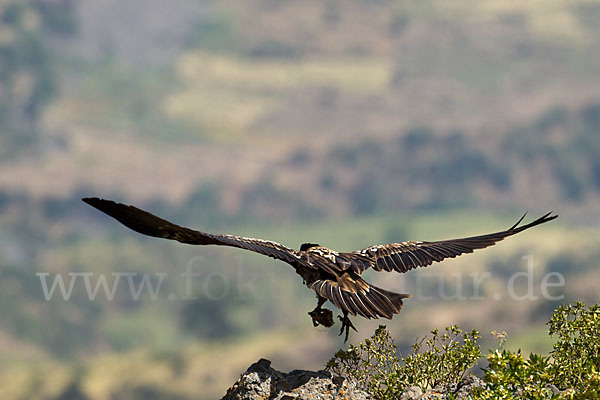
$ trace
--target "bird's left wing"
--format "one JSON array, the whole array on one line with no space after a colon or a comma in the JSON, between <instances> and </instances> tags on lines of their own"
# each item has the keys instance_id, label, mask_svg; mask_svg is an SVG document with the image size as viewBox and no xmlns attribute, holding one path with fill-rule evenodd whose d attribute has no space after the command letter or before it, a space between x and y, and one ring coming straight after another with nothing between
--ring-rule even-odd
<instances>
[{"instance_id":1,"label":"bird's left wing","mask_svg":"<svg viewBox=\"0 0 600 400\"><path fill-rule=\"evenodd\" d=\"M192 245L223 245L245 249L290 263L306 263L302 260L299 252L272 241L231 235L205 233L177 225L133 206L97 198L82 198L83 201L114 218L132 230L145 235L173 240Z\"/></svg>"},{"instance_id":2,"label":"bird's left wing","mask_svg":"<svg viewBox=\"0 0 600 400\"><path fill-rule=\"evenodd\" d=\"M509 236L516 234L534 226L553 220L558 216L549 213L525 225L519 226L525 215L515 224L507 230L489 234L458 239L430 242L413 241L372 246L356 252L346 253L340 253L340 258L352 260L352 263L347 263L354 272L360 273L371 267L378 271L389 271L406 272L415 268L431 265L435 261L440 261L446 258L453 258L462 254L471 253L475 250L491 246Z\"/></svg>"}]
</instances>

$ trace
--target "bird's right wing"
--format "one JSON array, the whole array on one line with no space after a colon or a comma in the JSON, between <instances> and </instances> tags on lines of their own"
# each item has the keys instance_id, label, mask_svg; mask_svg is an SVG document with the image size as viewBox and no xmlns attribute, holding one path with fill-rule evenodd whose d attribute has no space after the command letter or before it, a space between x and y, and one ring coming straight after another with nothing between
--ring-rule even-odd
<instances>
[{"instance_id":1,"label":"bird's right wing","mask_svg":"<svg viewBox=\"0 0 600 400\"><path fill-rule=\"evenodd\" d=\"M558 217L547 212L547 214L525 225L519 226L525 215L511 227L506 230L489 234L464 238L430 242L422 241L415 241L377 245L352 253L340 253L339 258L346 261L352 270L359 274L371 267L378 271L389 271L406 272L418 267L424 267L447 258L453 258L466 253L471 253L475 250L491 246L509 236L516 234L534 226L545 223Z\"/></svg>"},{"instance_id":2,"label":"bird's right wing","mask_svg":"<svg viewBox=\"0 0 600 400\"><path fill-rule=\"evenodd\" d=\"M129 228L139 233L150 236L173 240L192 245L223 245L245 249L290 263L306 263L301 258L299 252L272 241L224 234L210 234L179 226L133 206L97 198L82 198L83 201L114 218Z\"/></svg>"}]
</instances>

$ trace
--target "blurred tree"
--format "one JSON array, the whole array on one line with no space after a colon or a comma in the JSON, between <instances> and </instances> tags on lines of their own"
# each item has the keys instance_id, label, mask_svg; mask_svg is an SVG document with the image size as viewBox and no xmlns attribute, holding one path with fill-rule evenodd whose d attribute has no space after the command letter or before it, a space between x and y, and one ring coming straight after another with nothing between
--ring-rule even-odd
<instances>
[{"instance_id":1,"label":"blurred tree","mask_svg":"<svg viewBox=\"0 0 600 400\"><path fill-rule=\"evenodd\" d=\"M0 0L0 150L0 157L10 154L35 140L40 130L39 124L43 109L56 94L57 88L57 77L53 67L54 59L48 48L48 40L54 36L64 37L75 34L74 0L31 0L27 1L9 0Z\"/></svg>"}]
</instances>

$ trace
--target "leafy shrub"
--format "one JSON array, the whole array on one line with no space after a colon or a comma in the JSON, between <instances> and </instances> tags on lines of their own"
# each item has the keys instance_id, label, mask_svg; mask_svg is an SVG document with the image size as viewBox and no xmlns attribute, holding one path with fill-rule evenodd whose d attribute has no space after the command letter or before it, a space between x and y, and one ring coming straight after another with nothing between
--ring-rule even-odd
<instances>
[{"instance_id":1,"label":"leafy shrub","mask_svg":"<svg viewBox=\"0 0 600 400\"><path fill-rule=\"evenodd\" d=\"M548 323L550 335L558 337L558 341L553 347L551 354L553 361L552 372L555 385L565 388L571 388L585 396L581 398L600 398L600 303L589 307L580 302L573 305L561 306L557 309Z\"/></svg>"},{"instance_id":2,"label":"leafy shrub","mask_svg":"<svg viewBox=\"0 0 600 400\"><path fill-rule=\"evenodd\" d=\"M424 389L431 388L441 385L449 385L458 383L463 379L467 371L475 365L481 353L480 346L476 343L480 337L478 331L464 332L457 325L445 328L445 333L441 334L437 329L433 330L430 337L426 337L413 345L413 353L409 355L403 360L404 365L399 371L399 378L407 385L416 385ZM460 341L462 337L462 345Z\"/></svg>"},{"instance_id":3,"label":"leafy shrub","mask_svg":"<svg viewBox=\"0 0 600 400\"><path fill-rule=\"evenodd\" d=\"M397 349L386 327L382 325L375 332L373 336L357 346L351 345L347 351L339 350L327 364L326 369L336 375L359 382L362 388L379 397L390 398L399 393L398 388L399 384L396 373L402 366L397 354Z\"/></svg>"},{"instance_id":4,"label":"leafy shrub","mask_svg":"<svg viewBox=\"0 0 600 400\"><path fill-rule=\"evenodd\" d=\"M552 381L548 373L549 363L549 357L545 357L532 353L527 360L521 354L520 350L515 353L508 350L497 350L487 355L489 364L484 377L487 387L474 394L474 398L483 400L502 399L556 399L551 387Z\"/></svg>"},{"instance_id":5,"label":"leafy shrub","mask_svg":"<svg viewBox=\"0 0 600 400\"><path fill-rule=\"evenodd\" d=\"M397 350L389 333L384 326L380 326L372 337L357 346L351 345L348 351L340 350L327 364L327 369L333 373L356 381L366 390L379 398L397 398L407 387L415 385L425 389L443 385L450 385L459 383L467 371L475 365L480 355L480 347L476 342L480 337L478 331L464 332L456 326L447 327L443 334L436 330L431 331L430 336L422 338L413 345L413 352L403 359L399 357Z\"/></svg>"},{"instance_id":6,"label":"leafy shrub","mask_svg":"<svg viewBox=\"0 0 600 400\"><path fill-rule=\"evenodd\" d=\"M520 350L513 352L503 348L506 338L506 332L491 332L498 341L498 348L487 355L488 367L483 368L485 387L475 387L469 398L475 400L523 400L527 399L542 400L571 400L600 399L600 304L589 306L582 303L558 307L548 323L550 335L558 338L549 356L532 353L527 357L523 356ZM480 355L480 346L476 343L480 337L478 331L464 332L456 326L446 328L444 334L434 329L429 336L417 341L413 347L413 352L404 358L400 358L389 332L381 325L371 338L356 346L351 345L347 351L339 350L327 364L327 369L333 373L355 381L365 390L378 398L397 399L407 387L415 385L424 390L432 388L447 387L461 382L468 371L475 366Z\"/></svg>"},{"instance_id":7,"label":"leafy shrub","mask_svg":"<svg viewBox=\"0 0 600 400\"><path fill-rule=\"evenodd\" d=\"M507 350L493 352L488 355L489 366L485 371L484 380L488 387L475 394L473 399L577 399L600 399L600 375L598 370L600 363L600 305L587 306L581 302L574 305L559 306L548 323L550 335L557 336L558 340L554 345L550 357L532 353L526 360L521 354L520 350L514 353Z\"/></svg>"}]
</instances>

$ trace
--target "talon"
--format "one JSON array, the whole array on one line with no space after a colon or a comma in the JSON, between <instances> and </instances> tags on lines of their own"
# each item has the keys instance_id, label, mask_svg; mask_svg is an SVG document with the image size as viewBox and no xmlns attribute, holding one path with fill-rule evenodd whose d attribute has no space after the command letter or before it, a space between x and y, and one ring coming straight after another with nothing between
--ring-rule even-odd
<instances>
[{"instance_id":1,"label":"talon","mask_svg":"<svg viewBox=\"0 0 600 400\"><path fill-rule=\"evenodd\" d=\"M352 323L350 319L348 318L347 313L344 313L344 316L338 316L338 317L342 323L341 329L339 335L337 336L341 336L345 329L345 338L344 343L346 343L348 339L349 335L349 330L351 327L354 331L358 332L356 328Z\"/></svg>"}]
</instances>

